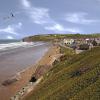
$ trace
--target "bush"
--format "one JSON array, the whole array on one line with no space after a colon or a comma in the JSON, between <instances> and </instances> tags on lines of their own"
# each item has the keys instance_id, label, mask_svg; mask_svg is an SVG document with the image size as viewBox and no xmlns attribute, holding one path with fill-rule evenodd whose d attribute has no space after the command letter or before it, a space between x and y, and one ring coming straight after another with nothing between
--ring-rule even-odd
<instances>
[{"instance_id":1,"label":"bush","mask_svg":"<svg viewBox=\"0 0 100 100\"><path fill-rule=\"evenodd\" d=\"M82 74L81 71L75 71L71 73L71 78L79 76Z\"/></svg>"},{"instance_id":2,"label":"bush","mask_svg":"<svg viewBox=\"0 0 100 100\"><path fill-rule=\"evenodd\" d=\"M89 49L89 45L87 44L83 44L79 46L79 49L82 50L88 50Z\"/></svg>"},{"instance_id":3,"label":"bush","mask_svg":"<svg viewBox=\"0 0 100 100\"><path fill-rule=\"evenodd\" d=\"M92 46L97 46L97 43L94 39L92 43L94 45Z\"/></svg>"}]
</instances>

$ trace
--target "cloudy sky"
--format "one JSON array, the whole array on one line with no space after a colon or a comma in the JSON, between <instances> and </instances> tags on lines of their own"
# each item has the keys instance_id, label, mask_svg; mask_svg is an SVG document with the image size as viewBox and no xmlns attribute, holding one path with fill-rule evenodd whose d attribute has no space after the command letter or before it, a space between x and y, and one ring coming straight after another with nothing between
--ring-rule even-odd
<instances>
[{"instance_id":1,"label":"cloudy sky","mask_svg":"<svg viewBox=\"0 0 100 100\"><path fill-rule=\"evenodd\" d=\"M84 34L91 33L99 33L100 31L100 0L0 0L0 39L17 39L22 38L26 36L37 34L56 33L67 33L65 34L74 33L86 33Z\"/></svg>"}]
</instances>

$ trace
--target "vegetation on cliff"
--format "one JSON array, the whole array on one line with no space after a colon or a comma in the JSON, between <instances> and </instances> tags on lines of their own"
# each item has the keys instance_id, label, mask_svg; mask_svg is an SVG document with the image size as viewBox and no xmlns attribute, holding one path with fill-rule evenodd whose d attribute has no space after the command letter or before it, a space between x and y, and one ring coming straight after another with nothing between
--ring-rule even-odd
<instances>
[{"instance_id":1,"label":"vegetation on cliff","mask_svg":"<svg viewBox=\"0 0 100 100\"><path fill-rule=\"evenodd\" d=\"M71 38L89 38L100 37L100 34L46 34L42 35L36 35L24 38L23 41L54 41L56 39Z\"/></svg>"},{"instance_id":2,"label":"vegetation on cliff","mask_svg":"<svg viewBox=\"0 0 100 100\"><path fill-rule=\"evenodd\" d=\"M44 79L42 81L29 97L28 96L27 100L100 100L100 47L96 47L90 50L89 50L77 55L71 50L63 48L61 48L61 52L66 54L65 55L62 59L61 57L61 62L57 63L48 73L44 75Z\"/></svg>"}]
</instances>

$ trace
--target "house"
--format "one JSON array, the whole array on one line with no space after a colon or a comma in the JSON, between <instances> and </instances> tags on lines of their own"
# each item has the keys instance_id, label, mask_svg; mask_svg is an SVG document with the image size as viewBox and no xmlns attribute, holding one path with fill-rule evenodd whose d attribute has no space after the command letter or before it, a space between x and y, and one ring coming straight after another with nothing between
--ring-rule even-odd
<instances>
[{"instance_id":1,"label":"house","mask_svg":"<svg viewBox=\"0 0 100 100\"><path fill-rule=\"evenodd\" d=\"M76 41L73 39L65 39L63 40L64 44L70 45L74 43Z\"/></svg>"},{"instance_id":2,"label":"house","mask_svg":"<svg viewBox=\"0 0 100 100\"><path fill-rule=\"evenodd\" d=\"M80 39L76 39L76 42L78 45L83 44L87 44L89 40L88 38L84 39L86 38L78 38Z\"/></svg>"}]
</instances>

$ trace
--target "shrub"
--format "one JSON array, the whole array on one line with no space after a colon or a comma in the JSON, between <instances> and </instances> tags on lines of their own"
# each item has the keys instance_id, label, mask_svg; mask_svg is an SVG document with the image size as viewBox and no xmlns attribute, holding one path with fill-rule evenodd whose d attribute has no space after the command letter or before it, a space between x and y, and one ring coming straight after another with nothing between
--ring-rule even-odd
<instances>
[{"instance_id":1,"label":"shrub","mask_svg":"<svg viewBox=\"0 0 100 100\"><path fill-rule=\"evenodd\" d=\"M82 74L81 71L77 71L79 70L72 72L71 74L71 78L79 76Z\"/></svg>"},{"instance_id":2,"label":"shrub","mask_svg":"<svg viewBox=\"0 0 100 100\"><path fill-rule=\"evenodd\" d=\"M89 49L89 45L87 44L83 44L79 46L79 49L82 50L88 50Z\"/></svg>"},{"instance_id":3,"label":"shrub","mask_svg":"<svg viewBox=\"0 0 100 100\"><path fill-rule=\"evenodd\" d=\"M94 45L92 46L97 46L97 43L94 39L92 43Z\"/></svg>"}]
</instances>

